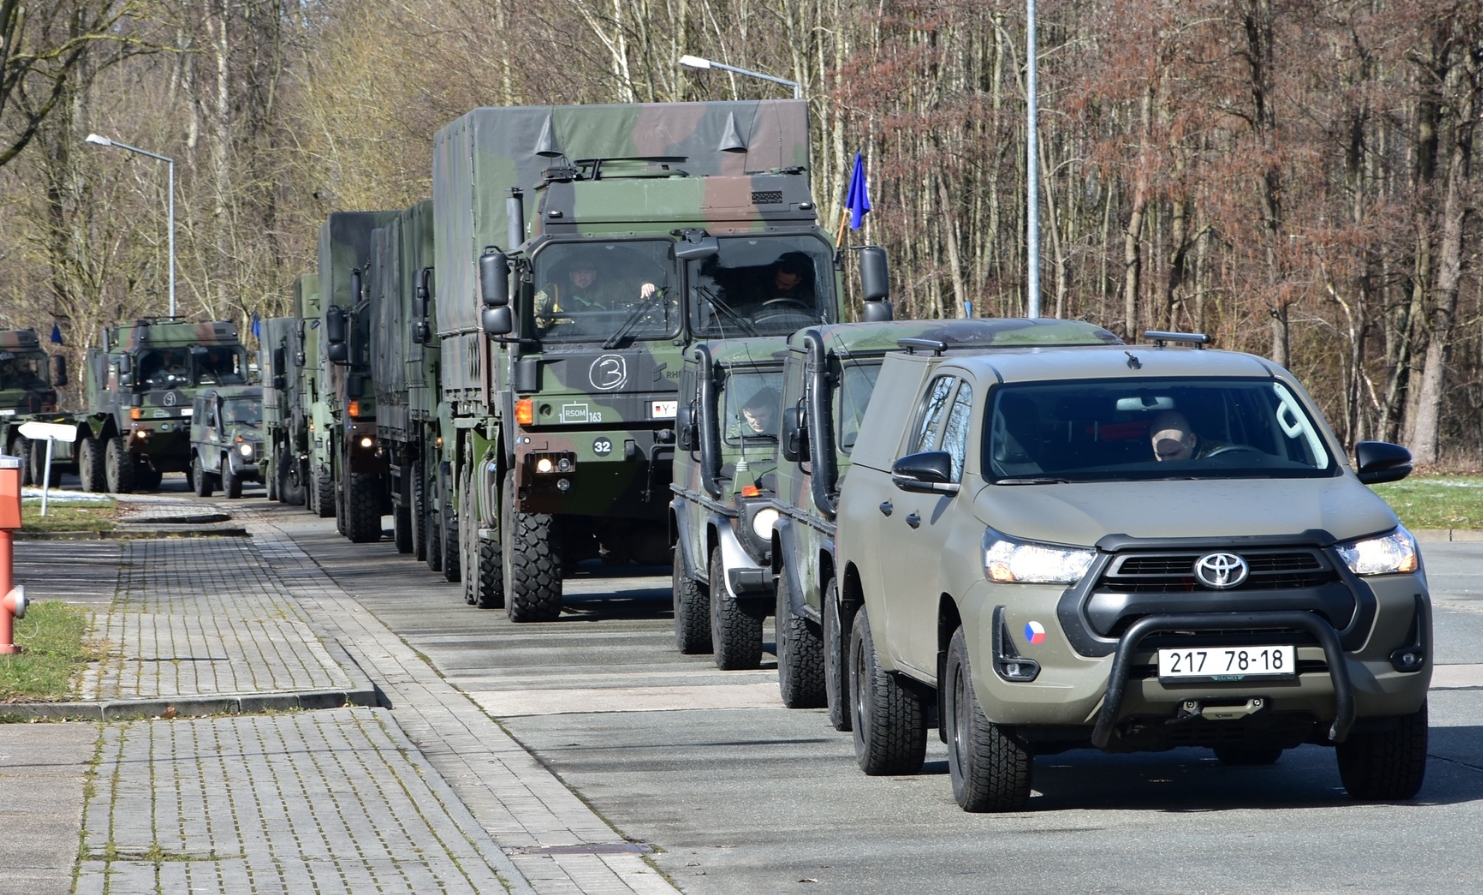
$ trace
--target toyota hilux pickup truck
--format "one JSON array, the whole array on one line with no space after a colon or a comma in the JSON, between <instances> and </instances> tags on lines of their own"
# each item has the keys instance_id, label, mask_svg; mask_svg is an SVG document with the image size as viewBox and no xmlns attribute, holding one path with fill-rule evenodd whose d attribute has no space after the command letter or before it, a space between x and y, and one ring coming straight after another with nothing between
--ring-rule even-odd
<instances>
[{"instance_id":1,"label":"toyota hilux pickup truck","mask_svg":"<svg viewBox=\"0 0 1483 895\"><path fill-rule=\"evenodd\" d=\"M913 773L923 764L928 722L934 715L947 748L954 796L966 811L1013 811L1028 804L1034 755L1088 747L1120 753L1208 746L1224 764L1271 764L1286 750L1308 743L1334 747L1342 785L1358 800L1393 800L1413 797L1424 780L1432 635L1427 583L1416 541L1368 485L1403 478L1412 469L1409 451L1395 444L1360 442L1353 462L1294 375L1260 356L1205 349L1201 334L1149 333L1152 345L1010 350L964 357L923 352L888 354L863 421L836 514L840 601L851 614L848 691L857 762L866 774Z\"/></svg>"}]
</instances>

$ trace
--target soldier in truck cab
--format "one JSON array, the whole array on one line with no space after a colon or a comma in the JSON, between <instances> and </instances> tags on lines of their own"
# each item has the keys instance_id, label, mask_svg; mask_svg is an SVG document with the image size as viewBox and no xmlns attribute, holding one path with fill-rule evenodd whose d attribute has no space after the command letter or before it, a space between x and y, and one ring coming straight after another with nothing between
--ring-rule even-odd
<instances>
[{"instance_id":1,"label":"soldier in truck cab","mask_svg":"<svg viewBox=\"0 0 1483 895\"><path fill-rule=\"evenodd\" d=\"M537 317L549 317L567 313L580 313L588 311L618 310L630 302L649 298L658 290L653 282L642 282L635 291L625 277L615 275L610 271L608 276L599 279L596 264L586 259L578 258L567 264L565 272L554 282L546 284L535 296L534 304Z\"/></svg>"}]
</instances>

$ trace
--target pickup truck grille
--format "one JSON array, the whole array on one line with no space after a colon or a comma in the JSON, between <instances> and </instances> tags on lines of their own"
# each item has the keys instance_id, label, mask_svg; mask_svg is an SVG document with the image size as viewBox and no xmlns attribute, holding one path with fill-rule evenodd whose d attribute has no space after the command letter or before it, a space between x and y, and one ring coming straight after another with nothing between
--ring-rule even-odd
<instances>
[{"instance_id":1,"label":"pickup truck grille","mask_svg":"<svg viewBox=\"0 0 1483 895\"><path fill-rule=\"evenodd\" d=\"M1095 585L1097 590L1125 593L1178 593L1208 590L1195 576L1195 564L1211 550L1198 551L1161 553L1132 553L1114 558ZM1227 592L1251 590L1265 591L1316 587L1340 581L1338 574L1323 554L1315 549L1232 551L1246 560L1250 571L1246 581Z\"/></svg>"}]
</instances>

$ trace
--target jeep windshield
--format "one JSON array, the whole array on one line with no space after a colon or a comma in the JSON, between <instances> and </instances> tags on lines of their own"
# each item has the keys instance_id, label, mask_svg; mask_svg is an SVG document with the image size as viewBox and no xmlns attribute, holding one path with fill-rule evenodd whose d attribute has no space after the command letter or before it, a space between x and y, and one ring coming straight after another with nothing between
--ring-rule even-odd
<instances>
[{"instance_id":1,"label":"jeep windshield","mask_svg":"<svg viewBox=\"0 0 1483 895\"><path fill-rule=\"evenodd\" d=\"M768 451L774 450L777 439L782 373L780 368L755 368L744 370L733 369L722 384L718 396L722 414L723 432L726 443L733 446L744 444L748 447L766 444Z\"/></svg>"},{"instance_id":2,"label":"jeep windshield","mask_svg":"<svg viewBox=\"0 0 1483 895\"><path fill-rule=\"evenodd\" d=\"M673 240L666 239L564 242L546 244L532 259L535 288L527 317L533 322L533 336L546 342L599 342L666 339L679 335L681 320L679 297L674 286Z\"/></svg>"},{"instance_id":3,"label":"jeep windshield","mask_svg":"<svg viewBox=\"0 0 1483 895\"><path fill-rule=\"evenodd\" d=\"M225 398L222 403L222 419L225 424L257 428L261 426L262 418L262 404L260 398L245 397Z\"/></svg>"},{"instance_id":4,"label":"jeep windshield","mask_svg":"<svg viewBox=\"0 0 1483 895\"><path fill-rule=\"evenodd\" d=\"M785 336L801 328L831 319L835 302L832 253L826 242L813 236L754 235L717 238L718 253L689 264L691 330L697 339L767 336Z\"/></svg>"},{"instance_id":5,"label":"jeep windshield","mask_svg":"<svg viewBox=\"0 0 1483 895\"><path fill-rule=\"evenodd\" d=\"M1119 480L1329 477L1340 474L1336 459L1321 430L1296 394L1277 380L1224 378L1192 380L1105 380L1005 385L996 389L986 427L986 477L1000 485Z\"/></svg>"}]
</instances>

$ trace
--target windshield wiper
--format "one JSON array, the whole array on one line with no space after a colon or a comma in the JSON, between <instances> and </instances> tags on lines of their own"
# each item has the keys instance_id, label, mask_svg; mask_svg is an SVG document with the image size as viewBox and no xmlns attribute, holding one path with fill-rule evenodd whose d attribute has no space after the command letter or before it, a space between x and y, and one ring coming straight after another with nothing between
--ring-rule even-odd
<instances>
[{"instance_id":1,"label":"windshield wiper","mask_svg":"<svg viewBox=\"0 0 1483 895\"><path fill-rule=\"evenodd\" d=\"M602 347L606 350L610 350L616 347L619 343L650 308L656 304L666 294L666 289L660 287L652 294L638 303L611 337L604 342Z\"/></svg>"},{"instance_id":2,"label":"windshield wiper","mask_svg":"<svg viewBox=\"0 0 1483 895\"><path fill-rule=\"evenodd\" d=\"M1041 477L1021 477L997 479L993 484L1004 485L1031 485L1054 484L1062 484L1069 483L1070 480L1062 478L1043 476Z\"/></svg>"},{"instance_id":3,"label":"windshield wiper","mask_svg":"<svg viewBox=\"0 0 1483 895\"><path fill-rule=\"evenodd\" d=\"M724 316L750 336L757 336L758 332L749 320L741 315L721 299L707 287L702 285L696 285L694 288L696 292L703 296L706 302L719 317Z\"/></svg>"}]
</instances>

